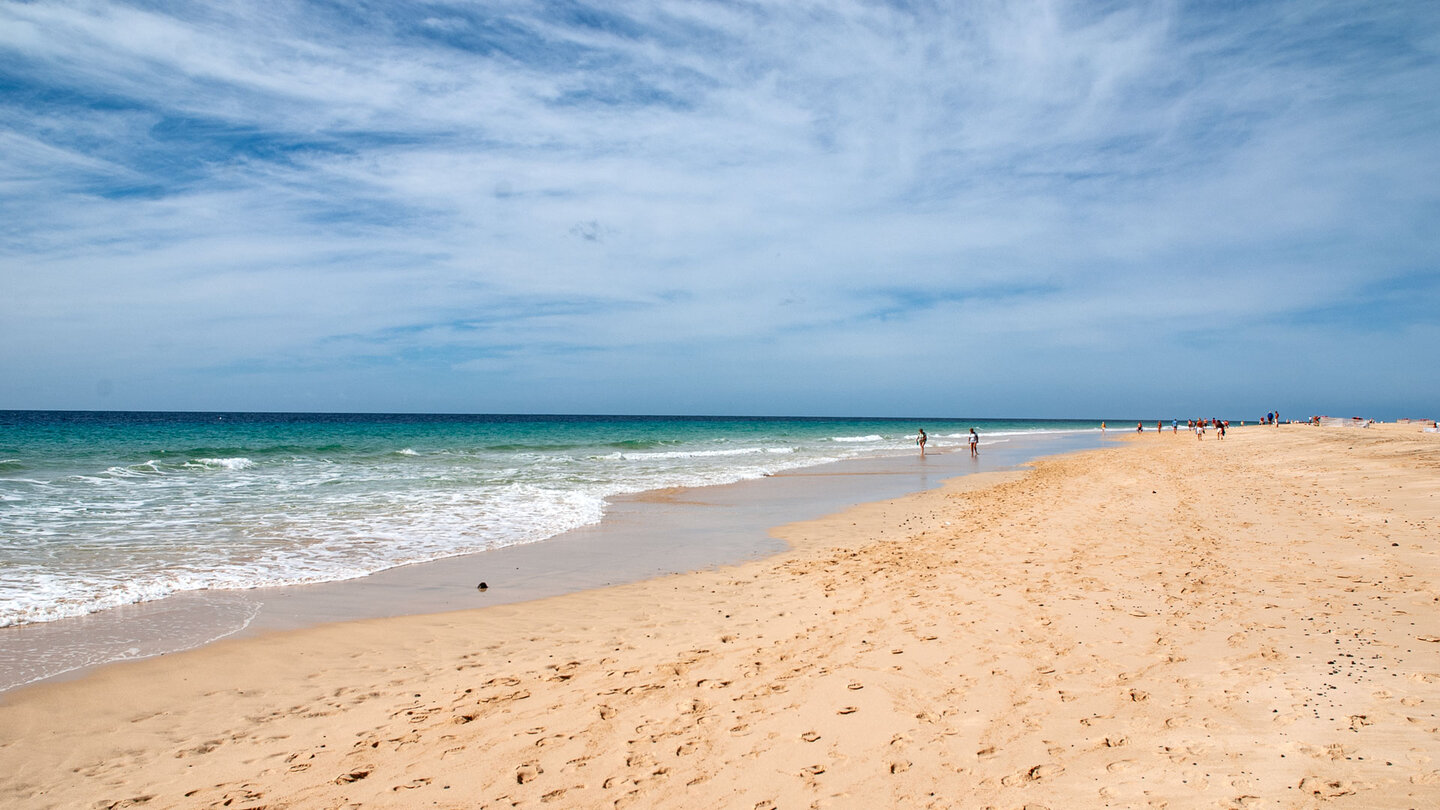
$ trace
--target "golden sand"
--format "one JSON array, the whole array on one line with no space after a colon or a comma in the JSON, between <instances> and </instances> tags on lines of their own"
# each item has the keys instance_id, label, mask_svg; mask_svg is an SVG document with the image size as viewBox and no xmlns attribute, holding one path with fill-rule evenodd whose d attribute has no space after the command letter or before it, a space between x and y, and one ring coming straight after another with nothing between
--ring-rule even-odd
<instances>
[{"instance_id":1,"label":"golden sand","mask_svg":"<svg viewBox=\"0 0 1440 810\"><path fill-rule=\"evenodd\" d=\"M0 698L0 806L11 808L691 807L1238 808L1436 808L1440 798L1440 437L1406 425L1359 429L1291 426L1233 429L1226 440L1150 432L1105 449L1043 460L1026 473L960 478L945 488L782 528L792 552L736 567L470 612L350 623L226 643L178 655L106 668L79 681L21 689Z\"/></svg>"}]
</instances>

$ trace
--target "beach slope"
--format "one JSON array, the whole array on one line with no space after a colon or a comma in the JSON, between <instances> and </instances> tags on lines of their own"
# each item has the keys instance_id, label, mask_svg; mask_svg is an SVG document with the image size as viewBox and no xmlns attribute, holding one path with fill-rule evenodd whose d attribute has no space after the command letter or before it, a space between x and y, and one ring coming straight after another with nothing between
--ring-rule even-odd
<instances>
[{"instance_id":1,"label":"beach slope","mask_svg":"<svg viewBox=\"0 0 1440 810\"><path fill-rule=\"evenodd\" d=\"M78 681L25 688L0 697L0 806L22 808L739 807L1275 807L1440 807L1440 437L1402 426L1349 429L1290 427L1233 429L1224 441L1182 433L1134 435L1110 448L1043 460L1024 473L963 477L940 489L778 529L793 550L755 563L479 611L349 623L243 640L102 670Z\"/></svg>"}]
</instances>

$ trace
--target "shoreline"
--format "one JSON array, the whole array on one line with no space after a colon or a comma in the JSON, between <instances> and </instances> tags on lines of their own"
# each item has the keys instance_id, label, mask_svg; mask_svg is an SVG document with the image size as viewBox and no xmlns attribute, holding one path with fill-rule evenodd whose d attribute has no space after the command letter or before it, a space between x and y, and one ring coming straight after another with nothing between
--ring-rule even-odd
<instances>
[{"instance_id":1,"label":"shoreline","mask_svg":"<svg viewBox=\"0 0 1440 810\"><path fill-rule=\"evenodd\" d=\"M477 611L364 621L277 633L101 670L81 681L25 687L0 698L0 798L15 806L306 807L679 806L923 806L1416 807L1440 804L1440 561L1433 543L1440 497L1440 439L1390 428L1341 432L1301 427L1232 429L1227 440L1128 436L1116 446L1039 460L1025 473L976 477L779 528L791 550L747 563Z\"/></svg>"},{"instance_id":2,"label":"shoreline","mask_svg":"<svg viewBox=\"0 0 1440 810\"><path fill-rule=\"evenodd\" d=\"M568 531L542 541L396 567L351 580L227 591L191 591L73 618L0 629L0 696L28 685L81 678L100 667L178 653L231 638L250 638L262 633L364 619L449 612L539 599L571 592L742 562L783 551L786 545L769 534L774 526L832 513L851 505L935 487L948 477L1022 464L1038 456L1098 445L1105 437L1088 432L1012 436L987 446L976 463L962 445L935 447L923 462L917 454L850 459L791 470L763 478L681 490L685 497L666 497L661 490L616 498L600 523ZM491 587L478 593L479 581Z\"/></svg>"}]
</instances>

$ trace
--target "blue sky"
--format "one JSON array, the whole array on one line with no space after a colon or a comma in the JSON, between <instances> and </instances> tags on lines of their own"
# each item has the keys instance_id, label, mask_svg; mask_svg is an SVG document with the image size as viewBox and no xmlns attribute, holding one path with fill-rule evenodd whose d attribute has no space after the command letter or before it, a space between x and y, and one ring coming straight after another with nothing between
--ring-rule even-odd
<instances>
[{"instance_id":1,"label":"blue sky","mask_svg":"<svg viewBox=\"0 0 1440 810\"><path fill-rule=\"evenodd\" d=\"M1440 416L1440 3L845 2L20 2L0 0L0 408L1017 416L1355 415Z\"/></svg>"}]
</instances>

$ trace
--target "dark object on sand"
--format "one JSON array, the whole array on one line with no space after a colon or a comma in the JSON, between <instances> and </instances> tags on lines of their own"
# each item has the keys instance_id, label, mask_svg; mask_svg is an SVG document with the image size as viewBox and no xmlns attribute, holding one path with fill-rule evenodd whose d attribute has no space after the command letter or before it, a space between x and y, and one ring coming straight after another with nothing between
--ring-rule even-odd
<instances>
[{"instance_id":1,"label":"dark object on sand","mask_svg":"<svg viewBox=\"0 0 1440 810\"><path fill-rule=\"evenodd\" d=\"M488 584L482 581L477 585L477 590L484 591L488 589Z\"/></svg>"}]
</instances>

